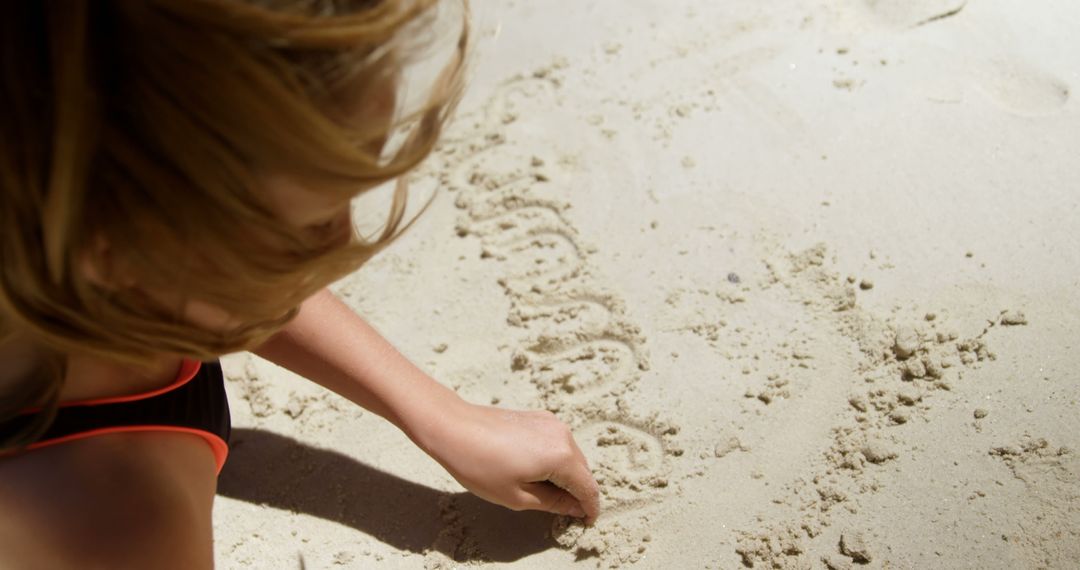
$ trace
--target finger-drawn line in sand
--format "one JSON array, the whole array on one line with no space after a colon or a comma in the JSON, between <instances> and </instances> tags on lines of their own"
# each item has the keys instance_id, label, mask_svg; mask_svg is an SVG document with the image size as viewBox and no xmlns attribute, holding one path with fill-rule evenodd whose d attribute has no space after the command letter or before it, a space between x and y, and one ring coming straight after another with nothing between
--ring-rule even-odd
<instances>
[{"instance_id":1,"label":"finger-drawn line in sand","mask_svg":"<svg viewBox=\"0 0 1080 570\"><path fill-rule=\"evenodd\" d=\"M492 258L506 263L506 280L530 280L530 286L554 286L578 276L584 264L584 259L572 236L560 230L553 229L545 231L501 245L491 244L483 246L481 257Z\"/></svg>"},{"instance_id":2,"label":"finger-drawn line in sand","mask_svg":"<svg viewBox=\"0 0 1080 570\"><path fill-rule=\"evenodd\" d=\"M669 489L671 468L670 459L672 451L667 448L663 436L653 433L648 425L632 425L625 421L602 421L582 426L575 430L576 437L602 486L602 497L606 513L620 512L644 505L654 501Z\"/></svg>"},{"instance_id":3,"label":"finger-drawn line in sand","mask_svg":"<svg viewBox=\"0 0 1080 570\"><path fill-rule=\"evenodd\" d=\"M508 242L532 236L542 232L566 232L568 227L556 209L549 206L525 205L518 205L512 211L487 217L483 217L473 214L478 219L467 226L469 232L484 238L500 238L500 241Z\"/></svg>"},{"instance_id":4,"label":"finger-drawn line in sand","mask_svg":"<svg viewBox=\"0 0 1080 570\"><path fill-rule=\"evenodd\" d=\"M517 121L519 110L517 103L521 100L532 101L538 98L555 99L560 81L552 76L552 70L540 70L529 76L518 75L504 82L488 100L481 111L468 116L460 117L457 121L459 125L469 125L459 132L455 129L445 134L442 139L443 151L456 152L456 145L462 143L475 144L476 140L488 137L497 137L501 127ZM556 68L563 64L555 64Z\"/></svg>"},{"instance_id":5,"label":"finger-drawn line in sand","mask_svg":"<svg viewBox=\"0 0 1080 570\"><path fill-rule=\"evenodd\" d=\"M483 127L487 130L514 122L518 119L519 108L517 104L520 100L534 101L538 98L545 98L553 101L556 97L556 89L561 85L561 81L553 75L552 70L546 69L537 71L528 76L519 75L504 83L488 101L484 111L484 122ZM557 62L554 67L561 67L566 64Z\"/></svg>"},{"instance_id":6,"label":"finger-drawn line in sand","mask_svg":"<svg viewBox=\"0 0 1080 570\"><path fill-rule=\"evenodd\" d=\"M558 336L575 332L589 334L595 334L605 330L613 323L615 313L625 313L620 301L608 295L591 294L587 292L570 292L551 299L540 295L534 295L513 302L507 321L513 326L533 331L542 330L547 334Z\"/></svg>"},{"instance_id":7,"label":"finger-drawn line in sand","mask_svg":"<svg viewBox=\"0 0 1080 570\"><path fill-rule=\"evenodd\" d=\"M563 517L554 520L552 535L561 546L574 552L578 559L596 557L613 568L623 563L635 563L643 558L651 538L646 529L652 526L650 517L659 503L672 492L671 474L673 470L673 460L684 453L673 441L678 429L653 417L643 420L634 418L624 409L617 414L603 415L575 427L575 434L601 485L604 514L603 524L587 528L574 520Z\"/></svg>"},{"instance_id":8,"label":"finger-drawn line in sand","mask_svg":"<svg viewBox=\"0 0 1080 570\"><path fill-rule=\"evenodd\" d=\"M537 176L543 178L543 174L529 171L514 170L500 173L496 169L495 160L486 153L505 142L500 135L484 141L485 146L479 146L475 154L463 157L454 157L462 160L444 176L444 184L455 190L464 189L478 191L477 193L498 193L504 196L514 196L523 190L527 191L530 186L538 181ZM470 196L469 201L474 205L477 201L477 196Z\"/></svg>"},{"instance_id":9,"label":"finger-drawn line in sand","mask_svg":"<svg viewBox=\"0 0 1080 570\"><path fill-rule=\"evenodd\" d=\"M605 515L599 533L608 533L618 527L624 542L639 550L640 538L622 527L631 513L650 506L672 489L671 458L682 454L670 440L678 430L654 419L637 422L617 397L632 390L649 364L639 327L627 320L623 301L593 285L587 257L595 250L583 245L576 229L564 216L567 205L534 195L537 190L553 183L543 160L531 155L515 156L517 149L506 140L506 126L517 121L521 102L542 97L554 98L558 81L545 71L512 80L500 88L478 115L461 121L472 127L460 135L448 137L439 154L446 174L439 177L450 191L457 192L455 205L465 212L456 234L480 239L481 257L503 263L499 281L512 304L506 321L528 333L513 354L510 370L522 373L536 386L542 404L560 414L571 426L597 474L605 501Z\"/></svg>"},{"instance_id":10,"label":"finger-drawn line in sand","mask_svg":"<svg viewBox=\"0 0 1080 570\"><path fill-rule=\"evenodd\" d=\"M585 341L578 341L563 349L559 343L544 342L537 346L530 347L515 354L513 366L518 369L528 368L530 379L539 390L542 398L549 408L562 409L561 404L587 404L599 396L617 396L626 391L637 377L639 359L633 347L625 341L612 338L597 338Z\"/></svg>"}]
</instances>

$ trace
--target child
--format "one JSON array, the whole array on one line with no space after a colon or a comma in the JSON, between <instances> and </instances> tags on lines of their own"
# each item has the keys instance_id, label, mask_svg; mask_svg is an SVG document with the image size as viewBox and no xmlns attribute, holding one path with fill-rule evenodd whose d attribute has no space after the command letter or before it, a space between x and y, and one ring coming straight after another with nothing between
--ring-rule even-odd
<instances>
[{"instance_id":1,"label":"child","mask_svg":"<svg viewBox=\"0 0 1080 570\"><path fill-rule=\"evenodd\" d=\"M402 114L402 78L421 47L432 43L437 0L120 0L93 2L19 0L0 7L0 358L0 567L208 568L212 566L211 510L217 475L226 459L229 419L217 356L245 348L322 385L393 422L472 493L513 509L537 509L596 520L599 490L567 427L548 412L519 412L469 404L413 366L324 287L362 264L397 234L404 214L404 185L398 185L385 230L373 241L353 235L349 199L404 174L429 154L458 94L468 26L462 26L453 57L418 110Z\"/></svg>"}]
</instances>

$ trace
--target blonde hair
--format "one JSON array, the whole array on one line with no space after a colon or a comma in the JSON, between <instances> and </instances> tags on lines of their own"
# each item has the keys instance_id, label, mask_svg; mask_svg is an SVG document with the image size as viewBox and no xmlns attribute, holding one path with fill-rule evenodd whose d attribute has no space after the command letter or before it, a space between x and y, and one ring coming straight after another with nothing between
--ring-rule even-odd
<instances>
[{"instance_id":1,"label":"blonde hair","mask_svg":"<svg viewBox=\"0 0 1080 570\"><path fill-rule=\"evenodd\" d=\"M464 8L454 53L421 105L391 121L349 126L340 105L362 103L380 86L391 85L397 94L399 76L430 40L439 0L173 0L90 2L24 1L0 7L0 345L23 335L56 352L52 360L10 394L0 394L0 424L31 404L43 407L39 423L0 447L31 441L46 428L56 407L64 354L80 351L132 363L144 363L154 354L169 353L202 360L258 345L289 319L303 299L364 263L400 229L405 203L405 186L398 185L384 230L371 240L354 235L347 245L286 223L270 209L256 182L259 169L282 168L349 183L347 192L337 183L320 191L354 195L405 174L429 154L459 95L468 31ZM117 275L138 275L139 290L178 290L188 300L226 309L242 325L227 331L205 330L186 321L179 306L167 306L118 283ZM384 141L399 132L407 133L395 151L384 157ZM107 257L87 255L100 246L108 249Z\"/></svg>"}]
</instances>

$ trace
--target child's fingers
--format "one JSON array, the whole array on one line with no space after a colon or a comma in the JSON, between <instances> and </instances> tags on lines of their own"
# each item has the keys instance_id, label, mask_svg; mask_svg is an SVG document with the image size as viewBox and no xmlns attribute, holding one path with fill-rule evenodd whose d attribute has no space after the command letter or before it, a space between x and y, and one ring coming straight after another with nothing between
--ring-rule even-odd
<instances>
[{"instance_id":1,"label":"child's fingers","mask_svg":"<svg viewBox=\"0 0 1080 570\"><path fill-rule=\"evenodd\" d=\"M549 477L549 481L570 493L580 504L585 513L586 523L591 524L599 515L599 488L590 470L584 457L575 445L577 451L576 460L560 465Z\"/></svg>"},{"instance_id":2,"label":"child's fingers","mask_svg":"<svg viewBox=\"0 0 1080 570\"><path fill-rule=\"evenodd\" d=\"M518 499L521 504L521 508L529 510L540 510L557 514L579 517L585 517L586 514L579 502L568 492L548 482L523 483Z\"/></svg>"}]
</instances>

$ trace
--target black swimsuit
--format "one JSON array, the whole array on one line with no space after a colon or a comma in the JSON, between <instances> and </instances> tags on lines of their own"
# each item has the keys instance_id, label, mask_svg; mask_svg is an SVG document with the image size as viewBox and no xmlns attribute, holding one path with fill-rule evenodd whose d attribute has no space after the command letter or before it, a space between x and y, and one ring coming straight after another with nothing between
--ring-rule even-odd
<instances>
[{"instance_id":1,"label":"black swimsuit","mask_svg":"<svg viewBox=\"0 0 1080 570\"><path fill-rule=\"evenodd\" d=\"M221 368L218 362L206 363L184 360L176 380L167 387L135 395L68 402L62 403L54 421L40 439L26 447L27 451L89 437L111 433L145 431L168 431L194 434L204 438L214 453L219 474L227 456L231 421ZM32 419L32 411L0 424L0 434L16 432Z\"/></svg>"}]
</instances>

